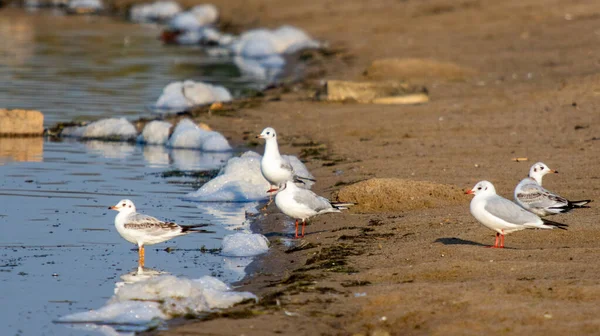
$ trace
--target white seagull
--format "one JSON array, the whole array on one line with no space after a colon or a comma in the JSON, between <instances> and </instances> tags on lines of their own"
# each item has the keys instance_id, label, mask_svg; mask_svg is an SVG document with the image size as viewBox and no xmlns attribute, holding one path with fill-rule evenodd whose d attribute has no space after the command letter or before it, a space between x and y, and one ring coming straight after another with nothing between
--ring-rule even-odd
<instances>
[{"instance_id":1,"label":"white seagull","mask_svg":"<svg viewBox=\"0 0 600 336\"><path fill-rule=\"evenodd\" d=\"M161 221L151 216L137 213L135 205L131 200L123 199L114 206L108 208L119 212L115 218L115 226L120 235L126 240L139 246L139 266L144 268L144 245L151 245L163 242L175 237L194 232L210 232L203 230L196 230L196 228L207 226L209 224L203 224L188 226L181 226L173 222L169 222Z\"/></svg>"},{"instance_id":2,"label":"white seagull","mask_svg":"<svg viewBox=\"0 0 600 336\"><path fill-rule=\"evenodd\" d=\"M294 181L302 183L306 181L315 181L315 179L308 177L304 177L296 175L290 162L281 156L278 147L276 132L272 127L266 127L257 138L265 139L265 150L261 162L261 171L264 177L270 184L270 188L269 193L278 190L273 187L278 186L287 181Z\"/></svg>"},{"instance_id":3,"label":"white seagull","mask_svg":"<svg viewBox=\"0 0 600 336\"><path fill-rule=\"evenodd\" d=\"M554 222L539 218L537 215L525 210L509 200L497 195L494 186L488 181L480 181L472 189L465 192L467 194L473 194L475 195L470 204L470 210L472 215L483 225L496 232L496 239L493 248L504 248L504 235L517 231L531 228L548 229L560 228L565 229L569 225Z\"/></svg>"},{"instance_id":4,"label":"white seagull","mask_svg":"<svg viewBox=\"0 0 600 336\"><path fill-rule=\"evenodd\" d=\"M558 173L558 171L552 170L542 162L538 162L531 167L529 172L529 176L521 181L515 189L514 194L515 201L523 208L541 217L568 212L576 208L590 208L586 205L592 201L590 200L572 201L553 193L542 187L542 180L543 176L549 173Z\"/></svg>"},{"instance_id":5,"label":"white seagull","mask_svg":"<svg viewBox=\"0 0 600 336\"><path fill-rule=\"evenodd\" d=\"M317 195L313 192L309 190L300 188L292 181L286 181L280 185L280 189L275 198L275 202L278 208L286 215L295 219L295 238L300 238L304 236L306 220L314 216L326 213L337 212L349 208L347 207L355 204L351 203L333 203L327 199ZM298 235L298 221L302 219L302 229L301 236Z\"/></svg>"}]
</instances>

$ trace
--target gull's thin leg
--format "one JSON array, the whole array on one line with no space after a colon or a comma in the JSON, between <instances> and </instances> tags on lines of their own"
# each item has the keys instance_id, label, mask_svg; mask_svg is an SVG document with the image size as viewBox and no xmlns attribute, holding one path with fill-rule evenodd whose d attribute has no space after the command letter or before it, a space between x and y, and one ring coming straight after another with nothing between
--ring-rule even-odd
<instances>
[{"instance_id":1,"label":"gull's thin leg","mask_svg":"<svg viewBox=\"0 0 600 336\"><path fill-rule=\"evenodd\" d=\"M495 238L495 242L493 246L487 246L490 248L496 248L500 247L498 246L500 234L498 233L496 233Z\"/></svg>"},{"instance_id":2,"label":"gull's thin leg","mask_svg":"<svg viewBox=\"0 0 600 336\"><path fill-rule=\"evenodd\" d=\"M301 237L304 237L305 235L305 219L303 219L302 222L302 228Z\"/></svg>"},{"instance_id":3,"label":"gull's thin leg","mask_svg":"<svg viewBox=\"0 0 600 336\"><path fill-rule=\"evenodd\" d=\"M145 263L145 252L144 247L143 245L139 245L138 254L139 252L139 259L138 266L143 268Z\"/></svg>"},{"instance_id":4,"label":"gull's thin leg","mask_svg":"<svg viewBox=\"0 0 600 336\"><path fill-rule=\"evenodd\" d=\"M295 238L299 238L298 233L298 219L296 219L295 224Z\"/></svg>"},{"instance_id":5,"label":"gull's thin leg","mask_svg":"<svg viewBox=\"0 0 600 336\"><path fill-rule=\"evenodd\" d=\"M504 248L504 232L502 229L502 234L500 236L500 248Z\"/></svg>"}]
</instances>

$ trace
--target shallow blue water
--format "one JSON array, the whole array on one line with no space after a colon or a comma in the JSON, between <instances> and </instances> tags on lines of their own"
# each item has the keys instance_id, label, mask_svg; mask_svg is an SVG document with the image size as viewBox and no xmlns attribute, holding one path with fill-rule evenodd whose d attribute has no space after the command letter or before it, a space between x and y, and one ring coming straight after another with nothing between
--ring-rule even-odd
<instances>
[{"instance_id":1,"label":"shallow blue water","mask_svg":"<svg viewBox=\"0 0 600 336\"><path fill-rule=\"evenodd\" d=\"M193 278L211 274L228 283L241 279L251 258L228 258L200 251L203 246L208 249L220 247L222 237L236 229L247 229L246 212L257 204L190 203L182 200L182 196L199 188L193 177L162 177L160 173L176 169L188 171L218 169L233 153L211 154L188 150L168 150L162 147L144 147L114 142L52 142L42 139L0 139L0 302L1 335L88 335L111 334L112 329L76 329L52 323L59 316L101 307L113 295L115 285L137 268L137 251L116 232L113 221L116 213L106 209L125 197L133 200L139 212L185 224L210 223L213 233L189 235L146 248L146 267L175 275ZM254 84L241 77L229 60L209 58L196 48L163 47L156 38L159 29L153 26L141 26L102 17L78 17L57 15L45 10L31 15L11 9L0 12L0 107L38 109L44 112L46 126L80 117L97 119L112 116L150 116L144 107L154 102L165 85L174 80L193 79L226 85L237 95Z\"/></svg>"},{"instance_id":2,"label":"shallow blue water","mask_svg":"<svg viewBox=\"0 0 600 336\"><path fill-rule=\"evenodd\" d=\"M0 305L0 325L7 326L3 335L61 335L90 333L52 324L52 320L69 313L99 308L109 299L119 278L137 268L137 254L133 245L122 239L113 227L115 212L106 209L124 197L133 200L140 212L184 224L212 223L212 234L193 234L147 248L146 267L192 278L213 274L229 284L244 277L244 267L251 259L226 258L215 254L201 252L200 247L219 248L222 236L231 233L232 225L247 226L245 211L257 204L244 204L194 203L181 200L183 195L196 189L191 183L196 181L190 177L162 178L161 173L167 170L178 169L182 163L188 168L216 168L232 154L214 154L201 157L178 151L177 155L189 158L186 162L169 160L158 164L147 154L148 148L130 145L109 143L59 143L45 142L42 156L33 156L34 162L15 162L5 157L5 162L0 168L3 179L0 183L0 231L0 300L6 304ZM4 143L18 140L0 139ZM175 249L169 253L164 250L168 247ZM172 151L165 154L172 157Z\"/></svg>"},{"instance_id":3,"label":"shallow blue water","mask_svg":"<svg viewBox=\"0 0 600 336\"><path fill-rule=\"evenodd\" d=\"M116 115L133 117L150 115L146 107L156 102L163 88L171 82L189 79L224 85L236 96L243 94L243 90L262 87L241 74L229 57L210 57L198 47L163 46L158 37L162 28L158 26L134 24L112 18L95 16L90 17L66 16L47 10L31 13L13 9L0 9L0 107L41 110L45 115L45 125L50 126L59 121L70 121L77 117L98 119Z\"/></svg>"}]
</instances>

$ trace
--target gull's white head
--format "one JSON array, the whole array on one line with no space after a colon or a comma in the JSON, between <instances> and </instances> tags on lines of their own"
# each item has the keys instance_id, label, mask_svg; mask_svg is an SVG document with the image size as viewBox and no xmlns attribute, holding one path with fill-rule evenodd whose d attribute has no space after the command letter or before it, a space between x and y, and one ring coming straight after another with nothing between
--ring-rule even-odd
<instances>
[{"instance_id":1,"label":"gull's white head","mask_svg":"<svg viewBox=\"0 0 600 336\"><path fill-rule=\"evenodd\" d=\"M550 169L548 166L541 162L538 162L531 167L529 173L529 177L535 179L541 186L542 182L542 177L547 174L550 173L558 173L558 171Z\"/></svg>"},{"instance_id":2,"label":"gull's white head","mask_svg":"<svg viewBox=\"0 0 600 336\"><path fill-rule=\"evenodd\" d=\"M492 183L484 180L477 183L472 189L465 192L465 194L474 194L475 196L480 195L489 195L496 194L496 191Z\"/></svg>"},{"instance_id":3,"label":"gull's white head","mask_svg":"<svg viewBox=\"0 0 600 336\"><path fill-rule=\"evenodd\" d=\"M118 211L121 213L132 213L136 212L136 208L134 204L131 200L127 199L124 199L120 201L114 206L109 207L109 209Z\"/></svg>"},{"instance_id":4,"label":"gull's white head","mask_svg":"<svg viewBox=\"0 0 600 336\"><path fill-rule=\"evenodd\" d=\"M276 139L276 133L274 129L270 127L267 127L262 131L260 135L257 136L257 138L260 138L268 140L271 139Z\"/></svg>"}]
</instances>

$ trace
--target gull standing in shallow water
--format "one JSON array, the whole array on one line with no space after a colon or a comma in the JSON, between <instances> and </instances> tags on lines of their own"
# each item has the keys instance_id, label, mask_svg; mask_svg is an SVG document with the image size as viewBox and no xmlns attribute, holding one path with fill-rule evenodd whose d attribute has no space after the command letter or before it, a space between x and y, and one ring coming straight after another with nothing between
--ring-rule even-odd
<instances>
[{"instance_id":1,"label":"gull standing in shallow water","mask_svg":"<svg viewBox=\"0 0 600 336\"><path fill-rule=\"evenodd\" d=\"M590 208L586 205L592 200L570 201L558 195L553 193L542 187L542 180L543 176L549 173L558 173L558 171L552 170L542 162L538 162L531 167L529 172L529 176L521 181L515 189L514 194L515 201L523 208L541 217L568 212L576 208Z\"/></svg>"},{"instance_id":2,"label":"gull standing in shallow water","mask_svg":"<svg viewBox=\"0 0 600 336\"><path fill-rule=\"evenodd\" d=\"M471 214L483 225L496 232L496 239L493 248L504 248L504 235L517 231L531 228L546 229L560 228L565 230L568 225L554 222L539 218L537 215L525 210L509 200L497 195L494 186L489 181L480 181L472 189L465 192L467 194L474 194L470 207Z\"/></svg>"},{"instance_id":3,"label":"gull standing in shallow water","mask_svg":"<svg viewBox=\"0 0 600 336\"><path fill-rule=\"evenodd\" d=\"M305 227L306 220L314 216L326 213L335 212L339 212L355 204L351 203L333 203L327 199L317 195L312 191L300 188L292 181L287 181L280 185L280 189L275 198L275 202L278 208L286 215L295 219L295 238L299 238L304 237ZM301 236L298 235L298 221L302 219L302 227Z\"/></svg>"},{"instance_id":4,"label":"gull standing in shallow water","mask_svg":"<svg viewBox=\"0 0 600 336\"><path fill-rule=\"evenodd\" d=\"M134 204L131 200L125 199L120 201L114 206L108 208L119 212L115 218L115 226L120 235L126 240L139 246L139 266L144 268L144 245L151 245L163 242L175 237L188 234L194 232L210 232L203 230L195 230L198 228L207 226L209 224L203 224L188 226L181 226L173 222L169 222L161 221L153 217L135 212L136 208Z\"/></svg>"},{"instance_id":5,"label":"gull standing in shallow water","mask_svg":"<svg viewBox=\"0 0 600 336\"><path fill-rule=\"evenodd\" d=\"M294 181L304 183L308 181L316 182L312 177L304 177L296 175L290 162L281 156L278 147L276 132L272 127L266 127L257 138L265 139L265 150L261 162L261 171L264 177L270 184L269 194L271 198L271 192L278 190L273 187L278 186L287 181Z\"/></svg>"}]
</instances>

